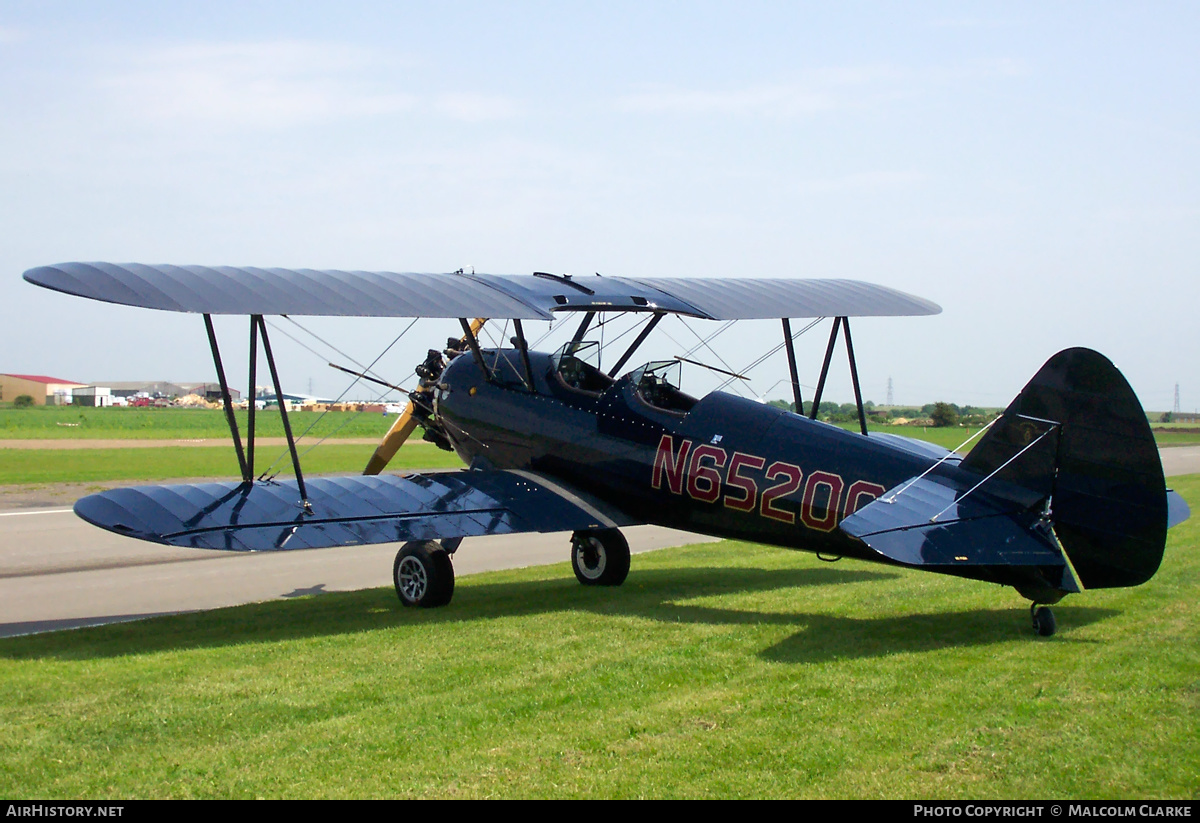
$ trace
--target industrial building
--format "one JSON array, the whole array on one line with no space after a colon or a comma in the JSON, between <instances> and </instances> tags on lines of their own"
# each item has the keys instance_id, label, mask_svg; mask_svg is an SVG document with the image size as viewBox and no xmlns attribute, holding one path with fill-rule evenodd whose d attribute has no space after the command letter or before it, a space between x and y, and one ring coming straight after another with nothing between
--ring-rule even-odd
<instances>
[{"instance_id":1,"label":"industrial building","mask_svg":"<svg viewBox=\"0 0 1200 823\"><path fill-rule=\"evenodd\" d=\"M35 405L67 405L88 406L133 405L132 400L137 397L173 399L195 394L211 402L220 402L221 396L219 384L198 382L176 383L164 381L97 381L87 384L41 375L0 374L0 402L10 403L21 395L30 395ZM235 403L241 399L241 392L230 387L231 398Z\"/></svg>"},{"instance_id":2,"label":"industrial building","mask_svg":"<svg viewBox=\"0 0 1200 823\"><path fill-rule=\"evenodd\" d=\"M34 405L70 405L73 390L86 386L81 383L43 375L11 374L0 374L0 402L11 403L19 396L26 395L32 397Z\"/></svg>"}]
</instances>

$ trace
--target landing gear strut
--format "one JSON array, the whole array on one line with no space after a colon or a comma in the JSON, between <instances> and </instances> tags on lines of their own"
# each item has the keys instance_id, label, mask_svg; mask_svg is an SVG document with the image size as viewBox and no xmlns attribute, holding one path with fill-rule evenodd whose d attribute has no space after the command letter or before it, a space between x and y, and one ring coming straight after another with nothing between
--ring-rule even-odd
<instances>
[{"instance_id":1,"label":"landing gear strut","mask_svg":"<svg viewBox=\"0 0 1200 823\"><path fill-rule=\"evenodd\" d=\"M1056 621L1052 610L1047 606L1039 606L1036 602L1031 605L1031 616L1032 626L1035 632L1040 636L1045 637L1049 637L1054 635L1056 631Z\"/></svg>"},{"instance_id":2,"label":"landing gear strut","mask_svg":"<svg viewBox=\"0 0 1200 823\"><path fill-rule=\"evenodd\" d=\"M397 594L402 605L429 608L443 606L451 602L454 586L454 572L448 552L434 541L414 541L406 543L399 551L394 561L393 578Z\"/></svg>"},{"instance_id":3,"label":"landing gear strut","mask_svg":"<svg viewBox=\"0 0 1200 823\"><path fill-rule=\"evenodd\" d=\"M630 550L626 540L618 529L578 531L572 535L572 566L576 577L581 584L587 586L619 586L625 581L630 568Z\"/></svg>"}]
</instances>

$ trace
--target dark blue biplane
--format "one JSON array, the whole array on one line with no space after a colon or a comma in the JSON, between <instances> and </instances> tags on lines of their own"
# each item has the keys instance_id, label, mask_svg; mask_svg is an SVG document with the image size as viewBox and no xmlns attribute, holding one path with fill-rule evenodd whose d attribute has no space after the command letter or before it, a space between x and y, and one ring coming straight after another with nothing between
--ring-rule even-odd
<instances>
[{"instance_id":1,"label":"dark blue biplane","mask_svg":"<svg viewBox=\"0 0 1200 823\"><path fill-rule=\"evenodd\" d=\"M1083 589L1134 586L1150 580L1161 562L1168 528L1189 516L1185 502L1167 487L1148 420L1128 383L1106 357L1084 348L1064 350L1050 359L965 457L906 437L867 432L850 331L850 317L936 314L938 305L892 289L846 280L572 278L565 275L418 274L70 263L29 270L24 279L40 286L102 301L203 315L242 474L241 481L116 489L84 498L74 506L79 517L112 532L175 546L242 551L266 551L401 542L394 564L395 587L403 605L440 606L451 601L454 579L451 557L464 537L521 532L572 532L571 555L576 578L584 585L621 585L630 569L630 553L620 527L651 523L712 535L931 571L1011 586L1030 601L1035 631L1047 636L1056 630L1048 605ZM245 445L238 432L211 315L249 315L252 392L260 337L277 396L282 394L263 315L313 315L459 318L463 333L416 368L421 384L360 477L304 478L285 408L280 407L295 472L294 480L255 479L253 404ZM832 328L811 408L818 409L838 336L845 342L861 427L857 433L717 390L699 399L682 392L677 376L683 356L622 371L661 319L671 314L708 320L769 319L781 322L796 410L803 409L790 319L832 317ZM468 470L400 475L379 473L417 425L427 439L458 453ZM641 331L608 371L600 369L599 345L587 336L598 313L639 312ZM530 351L521 321L550 319L569 311L581 319L572 339L552 354ZM482 318L512 321L511 347L483 348L478 340Z\"/></svg>"}]
</instances>

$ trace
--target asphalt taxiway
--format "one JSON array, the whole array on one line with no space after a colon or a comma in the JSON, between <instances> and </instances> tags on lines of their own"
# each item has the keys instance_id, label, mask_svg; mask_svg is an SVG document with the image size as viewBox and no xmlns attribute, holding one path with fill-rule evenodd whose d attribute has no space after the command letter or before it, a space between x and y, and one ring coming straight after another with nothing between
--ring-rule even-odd
<instances>
[{"instance_id":1,"label":"asphalt taxiway","mask_svg":"<svg viewBox=\"0 0 1200 823\"><path fill-rule=\"evenodd\" d=\"M206 610L278 598L390 586L395 544L272 553L231 553L167 547L120 536L87 525L65 507L0 511L0 637L79 627L188 611ZM520 534L467 539L455 556L456 575L568 561L569 535ZM623 529L634 553L709 540L703 536L652 526ZM1168 476L1200 472L1200 445L1162 449L1163 469Z\"/></svg>"}]
</instances>

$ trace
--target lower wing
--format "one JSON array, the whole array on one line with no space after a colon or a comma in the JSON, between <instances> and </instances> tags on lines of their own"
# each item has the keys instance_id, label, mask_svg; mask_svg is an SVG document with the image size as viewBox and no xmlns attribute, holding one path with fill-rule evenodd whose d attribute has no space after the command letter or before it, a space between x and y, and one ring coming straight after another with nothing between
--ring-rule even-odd
<instances>
[{"instance_id":1,"label":"lower wing","mask_svg":"<svg viewBox=\"0 0 1200 823\"><path fill-rule=\"evenodd\" d=\"M303 507L295 481L242 483L234 482L120 488L85 497L73 509L84 520L115 533L174 546L239 551L274 551L530 532L550 532L606 529L638 523L623 512L555 479L530 471L460 471L423 474L316 478L306 481L309 508Z\"/></svg>"}]
</instances>

